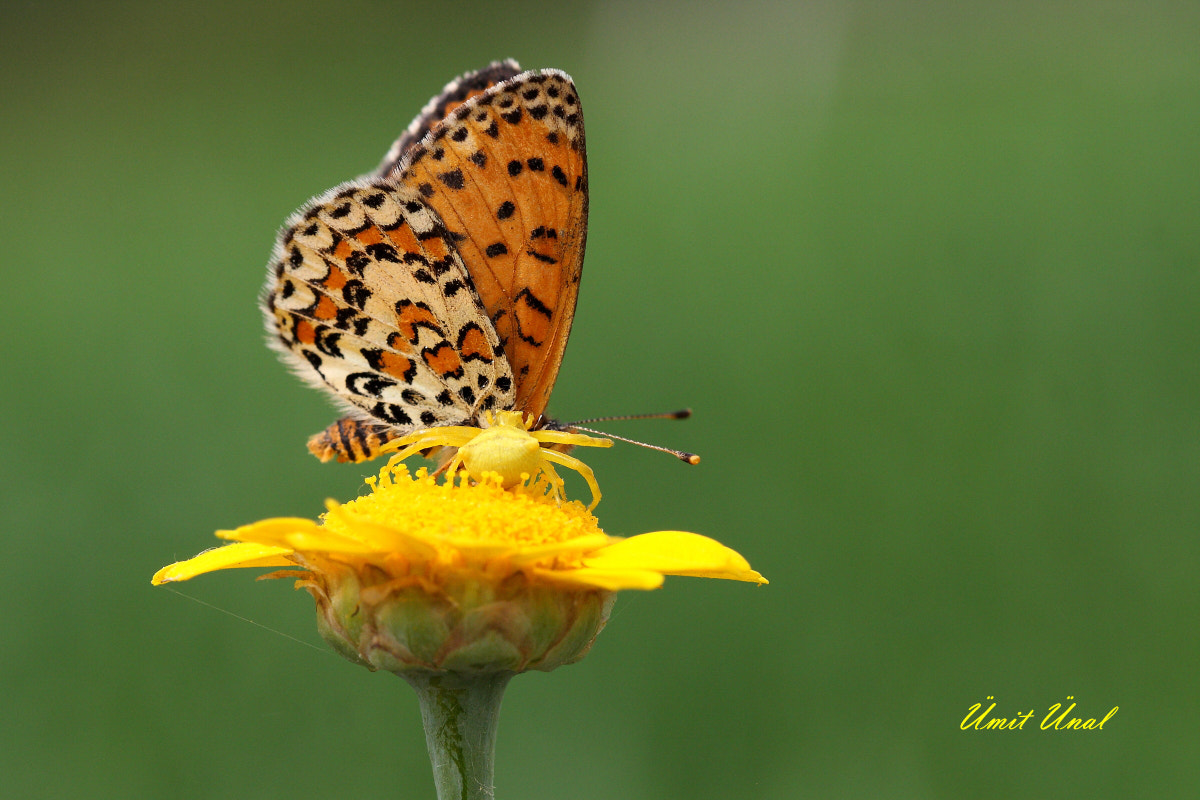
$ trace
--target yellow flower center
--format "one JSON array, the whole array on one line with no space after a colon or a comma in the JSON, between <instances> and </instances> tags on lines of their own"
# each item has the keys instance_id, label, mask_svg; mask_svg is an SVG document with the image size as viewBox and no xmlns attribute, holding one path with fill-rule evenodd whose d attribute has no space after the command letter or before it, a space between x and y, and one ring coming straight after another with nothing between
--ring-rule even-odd
<instances>
[{"instance_id":1,"label":"yellow flower center","mask_svg":"<svg viewBox=\"0 0 1200 800\"><path fill-rule=\"evenodd\" d=\"M493 472L485 473L478 482L472 483L462 474L459 480L439 483L422 468L413 477L402 463L383 469L377 479L369 479L373 492L331 509L324 517L324 526L333 533L362 538L364 524L413 540L435 545L441 541L450 546L491 544L520 549L569 541L584 536L603 534L594 517L578 502L561 503L536 493L505 490L501 477Z\"/></svg>"}]
</instances>

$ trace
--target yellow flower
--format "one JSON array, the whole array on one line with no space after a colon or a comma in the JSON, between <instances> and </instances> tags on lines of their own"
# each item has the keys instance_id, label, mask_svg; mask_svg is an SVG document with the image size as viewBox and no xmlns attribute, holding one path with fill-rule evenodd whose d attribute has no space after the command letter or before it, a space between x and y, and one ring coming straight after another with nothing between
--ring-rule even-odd
<instances>
[{"instance_id":1,"label":"yellow flower","mask_svg":"<svg viewBox=\"0 0 1200 800\"><path fill-rule=\"evenodd\" d=\"M369 482L372 492L342 505L329 500L323 519L271 518L216 535L236 542L164 568L153 577L154 584L185 580L206 572L237 567L290 567L262 577L292 577L316 599L322 633L342 654L373 669L466 672L548 670L583 657L606 621L615 590L658 588L666 575L689 575L768 583L740 554L705 536L679 531L661 531L625 538L606 535L581 503L557 501L553 494L521 485L506 490L500 475L488 472L476 481L461 478L440 483L421 469L414 477L403 464L393 462Z\"/></svg>"},{"instance_id":2,"label":"yellow flower","mask_svg":"<svg viewBox=\"0 0 1200 800\"><path fill-rule=\"evenodd\" d=\"M342 655L367 667L395 672L416 689L439 797L491 797L496 732L502 695L513 674L532 669L547 671L582 658L606 623L617 589L657 589L667 575L689 575L768 583L741 555L707 537L680 531L659 531L625 539L604 534L590 512L601 496L590 468L555 448L583 445L607 446L610 442L571 431L538 430L518 413L500 412L483 428L448 428L417 431L392 442L399 452L370 484L371 492L342 505L330 500L320 521L291 518L269 519L216 535L235 542L161 569L152 580L157 585L234 567L284 567L261 577L292 577L315 598L320 632ZM447 480L440 483L423 469L412 475L401 459L435 447L446 447ZM565 487L554 465L578 470L592 490L592 506L565 501Z\"/></svg>"}]
</instances>

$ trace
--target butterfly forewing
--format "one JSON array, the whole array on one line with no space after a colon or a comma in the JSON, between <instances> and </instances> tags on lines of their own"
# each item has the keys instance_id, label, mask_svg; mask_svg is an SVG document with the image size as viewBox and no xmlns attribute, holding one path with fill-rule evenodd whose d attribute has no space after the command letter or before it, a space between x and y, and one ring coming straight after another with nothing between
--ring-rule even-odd
<instances>
[{"instance_id":1,"label":"butterfly forewing","mask_svg":"<svg viewBox=\"0 0 1200 800\"><path fill-rule=\"evenodd\" d=\"M521 70L517 62L511 59L495 62L481 70L465 74L447 84L440 93L431 99L391 147L376 172L378 177L386 177L397 168L404 155L451 112L468 100L500 82L516 76Z\"/></svg>"},{"instance_id":2,"label":"butterfly forewing","mask_svg":"<svg viewBox=\"0 0 1200 800\"><path fill-rule=\"evenodd\" d=\"M497 331L517 381L515 408L537 416L543 413L558 372L573 318L585 245L588 202L585 140L582 113L573 82L562 72L549 70L524 73L500 84L461 105L401 161L399 183L417 190L438 213L459 241L458 248Z\"/></svg>"}]
</instances>

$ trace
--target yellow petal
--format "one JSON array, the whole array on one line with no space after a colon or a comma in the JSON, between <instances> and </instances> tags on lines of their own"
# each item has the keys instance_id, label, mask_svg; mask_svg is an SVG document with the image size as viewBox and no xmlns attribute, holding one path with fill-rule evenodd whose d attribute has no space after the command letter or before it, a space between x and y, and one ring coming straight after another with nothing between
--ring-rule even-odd
<instances>
[{"instance_id":1,"label":"yellow petal","mask_svg":"<svg viewBox=\"0 0 1200 800\"><path fill-rule=\"evenodd\" d=\"M475 539L459 538L447 536L443 540L446 545L459 553L469 561L478 561L509 556L513 553L521 551L519 546L509 542L480 541Z\"/></svg>"},{"instance_id":2,"label":"yellow petal","mask_svg":"<svg viewBox=\"0 0 1200 800\"><path fill-rule=\"evenodd\" d=\"M283 547L296 551L328 552L362 554L376 552L381 549L372 543L313 521L301 518L272 518L240 527L231 531L216 531L219 538Z\"/></svg>"},{"instance_id":3,"label":"yellow petal","mask_svg":"<svg viewBox=\"0 0 1200 800\"><path fill-rule=\"evenodd\" d=\"M291 548L281 547L256 543L239 543L211 549L185 561L177 562L159 570L152 578L152 585L159 585L170 582L187 580L198 575L213 571L230 568L255 567L277 567L296 566L294 561L282 557L293 552Z\"/></svg>"},{"instance_id":4,"label":"yellow petal","mask_svg":"<svg viewBox=\"0 0 1200 800\"><path fill-rule=\"evenodd\" d=\"M518 552L508 558L511 564L521 566L558 556L576 556L596 551L617 540L601 533L599 534L589 534L558 542L553 542L541 545L523 547Z\"/></svg>"},{"instance_id":5,"label":"yellow petal","mask_svg":"<svg viewBox=\"0 0 1200 800\"><path fill-rule=\"evenodd\" d=\"M681 531L658 531L635 536L615 543L597 551L582 561L586 567L608 570L618 569L652 570L666 574L729 579L766 584L767 580L751 568L747 560L735 551L708 537Z\"/></svg>"},{"instance_id":6,"label":"yellow petal","mask_svg":"<svg viewBox=\"0 0 1200 800\"><path fill-rule=\"evenodd\" d=\"M617 569L584 567L575 569L533 569L532 574L548 582L613 591L628 589L650 590L659 588L664 580L662 573L656 571L641 569Z\"/></svg>"},{"instance_id":7,"label":"yellow petal","mask_svg":"<svg viewBox=\"0 0 1200 800\"><path fill-rule=\"evenodd\" d=\"M242 526L234 530L223 530L215 532L217 536L224 539L282 546L288 546L288 538L298 533L311 533L318 534L322 529L319 524L308 518L273 518Z\"/></svg>"},{"instance_id":8,"label":"yellow petal","mask_svg":"<svg viewBox=\"0 0 1200 800\"><path fill-rule=\"evenodd\" d=\"M378 552L401 555L411 560L432 560L437 556L438 550L434 545L422 539L391 527L372 522L355 515L346 515L346 519L352 519L352 528L361 536L366 548L363 552Z\"/></svg>"}]
</instances>

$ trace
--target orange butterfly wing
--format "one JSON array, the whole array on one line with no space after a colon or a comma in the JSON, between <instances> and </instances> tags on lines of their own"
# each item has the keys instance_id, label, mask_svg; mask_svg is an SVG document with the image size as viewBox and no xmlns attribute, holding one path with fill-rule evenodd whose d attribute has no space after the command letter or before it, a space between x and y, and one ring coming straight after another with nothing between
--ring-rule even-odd
<instances>
[{"instance_id":1,"label":"orange butterfly wing","mask_svg":"<svg viewBox=\"0 0 1200 800\"><path fill-rule=\"evenodd\" d=\"M393 144L375 173L376 177L386 177L396 169L409 150L426 136L432 128L441 122L460 105L491 87L522 72L518 63L511 59L491 63L483 69L460 76L446 85L440 93L432 98Z\"/></svg>"},{"instance_id":2,"label":"orange butterfly wing","mask_svg":"<svg viewBox=\"0 0 1200 800\"><path fill-rule=\"evenodd\" d=\"M392 147L376 173L325 193L288 219L262 299L277 346L301 377L332 392L351 413L311 439L308 448L322 460L359 461L375 457L384 443L415 428L443 424L478 424L484 409L513 408L537 416L543 413L557 376L573 318L585 246L588 204L585 139L579 100L570 77L556 70L519 72L516 62L504 61L458 78L431 100ZM392 221L379 216L393 201L409 207ZM370 243L383 234L396 250L389 255ZM409 215L416 239L403 232ZM354 274L348 287L342 273L349 267ZM296 245L313 236L312 247Z\"/></svg>"},{"instance_id":3,"label":"orange butterfly wing","mask_svg":"<svg viewBox=\"0 0 1200 800\"><path fill-rule=\"evenodd\" d=\"M458 239L458 250L493 323L517 383L514 408L537 417L544 411L557 376L573 320L585 248L588 204L588 190L584 125L580 104L571 78L555 69L521 73L464 102L407 153L390 177L417 191L441 217L446 228Z\"/></svg>"},{"instance_id":4,"label":"orange butterfly wing","mask_svg":"<svg viewBox=\"0 0 1200 800\"><path fill-rule=\"evenodd\" d=\"M496 333L477 295L470 288L470 277L455 248L455 239L415 191L393 184L355 180L325 193L291 216L279 238L263 301L268 327L275 332L274 345L302 378L331 392L351 414L311 440L308 447L319 457L358 461L376 456L382 443L415 428L473 423L488 410L510 408L515 398L513 377Z\"/></svg>"}]
</instances>

